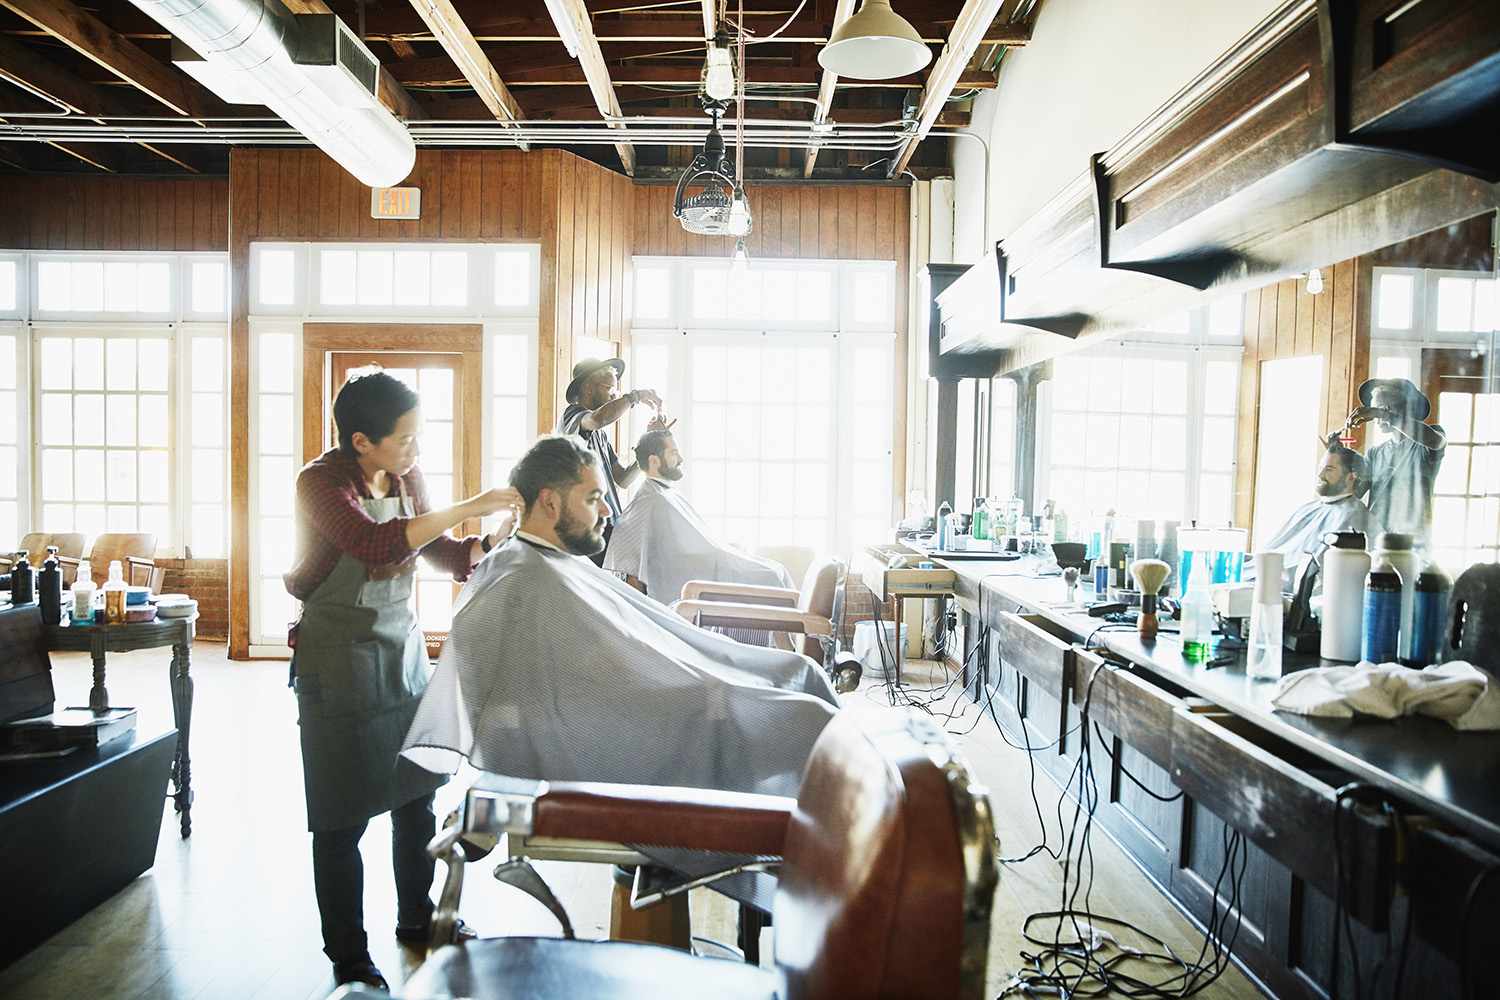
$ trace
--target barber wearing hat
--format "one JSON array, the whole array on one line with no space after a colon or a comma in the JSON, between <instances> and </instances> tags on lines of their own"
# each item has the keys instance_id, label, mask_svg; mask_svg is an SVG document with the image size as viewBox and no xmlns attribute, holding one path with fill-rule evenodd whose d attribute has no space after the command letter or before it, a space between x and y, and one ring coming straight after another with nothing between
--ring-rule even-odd
<instances>
[{"instance_id":1,"label":"barber wearing hat","mask_svg":"<svg viewBox=\"0 0 1500 1000\"><path fill-rule=\"evenodd\" d=\"M605 500L610 510L610 518L605 527L606 547L614 525L622 515L623 507L619 494L620 488L628 488L641 472L636 462L628 466L621 465L607 430L639 403L646 403L657 411L648 425L647 430L666 430L669 426L661 413L662 401L657 393L649 389L638 388L622 394L619 381L626 367L622 359L585 359L575 364L565 395L568 404L557 425L557 434L578 434L598 456L606 475ZM604 549L591 559L598 565L603 565Z\"/></svg>"},{"instance_id":2,"label":"barber wearing hat","mask_svg":"<svg viewBox=\"0 0 1500 1000\"><path fill-rule=\"evenodd\" d=\"M1376 531L1410 533L1420 544L1429 539L1432 499L1436 477L1446 449L1446 434L1440 425L1423 423L1431 409L1430 401L1410 380L1400 378L1376 379L1366 380L1359 388L1360 406L1350 414L1346 427L1351 429L1374 421L1390 438L1367 450L1370 478L1369 503L1372 525Z\"/></svg>"}]
</instances>

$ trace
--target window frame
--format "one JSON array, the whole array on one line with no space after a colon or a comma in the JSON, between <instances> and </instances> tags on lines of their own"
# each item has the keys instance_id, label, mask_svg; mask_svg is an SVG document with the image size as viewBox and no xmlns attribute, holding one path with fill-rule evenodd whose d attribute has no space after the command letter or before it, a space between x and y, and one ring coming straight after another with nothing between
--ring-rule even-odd
<instances>
[{"instance_id":1,"label":"window frame","mask_svg":"<svg viewBox=\"0 0 1500 1000\"><path fill-rule=\"evenodd\" d=\"M185 275L191 271L182 264L186 254L167 251L82 252L75 251L33 251L23 255L26 261L27 310L25 314L34 323L70 323L94 325L101 324L172 323L182 319L182 291ZM169 284L166 309L158 311L135 310L125 311L94 310L80 311L45 310L41 307L40 284L41 265L50 263L98 263L165 264L168 270ZM227 275L228 254L195 254L199 260L216 256L225 262ZM228 318L227 307L223 320Z\"/></svg>"}]
</instances>

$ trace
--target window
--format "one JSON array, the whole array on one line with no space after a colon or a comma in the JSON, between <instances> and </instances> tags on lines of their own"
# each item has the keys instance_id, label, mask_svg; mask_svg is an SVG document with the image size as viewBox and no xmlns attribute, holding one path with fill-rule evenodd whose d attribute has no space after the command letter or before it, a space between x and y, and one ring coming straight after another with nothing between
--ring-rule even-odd
<instances>
[{"instance_id":1,"label":"window","mask_svg":"<svg viewBox=\"0 0 1500 1000\"><path fill-rule=\"evenodd\" d=\"M19 303L18 286L18 267L16 261L0 259L0 313L12 313L18 310Z\"/></svg>"},{"instance_id":2,"label":"window","mask_svg":"<svg viewBox=\"0 0 1500 1000\"><path fill-rule=\"evenodd\" d=\"M490 436L491 486L504 486L508 484L511 469L533 442L535 422L531 395L536 381L530 336L519 331L494 334L489 341L491 373ZM496 517L486 521L486 530L491 530L497 522Z\"/></svg>"},{"instance_id":3,"label":"window","mask_svg":"<svg viewBox=\"0 0 1500 1000\"><path fill-rule=\"evenodd\" d=\"M187 480L189 515L188 549L194 558L224 558L228 556L227 490L227 361L226 340L222 333L193 331L186 337L189 372L187 391L188 427L187 453L189 457Z\"/></svg>"},{"instance_id":4,"label":"window","mask_svg":"<svg viewBox=\"0 0 1500 1000\"><path fill-rule=\"evenodd\" d=\"M1049 498L1074 517L1114 512L1121 517L1181 521L1198 517L1229 521L1232 503L1238 363L1232 349L1174 347L1126 342L1089 354L1064 357L1054 361L1053 377L1041 386L1038 418L1043 429L1038 498Z\"/></svg>"},{"instance_id":5,"label":"window","mask_svg":"<svg viewBox=\"0 0 1500 1000\"><path fill-rule=\"evenodd\" d=\"M225 316L228 310L228 293L226 279L226 266L222 261L192 261L190 276L190 299L187 311L194 314Z\"/></svg>"},{"instance_id":6,"label":"window","mask_svg":"<svg viewBox=\"0 0 1500 1000\"><path fill-rule=\"evenodd\" d=\"M388 307L419 307L462 308L468 304L468 254L463 251L439 251L404 249L323 249L315 251L318 280L317 305L361 308Z\"/></svg>"},{"instance_id":7,"label":"window","mask_svg":"<svg viewBox=\"0 0 1500 1000\"><path fill-rule=\"evenodd\" d=\"M536 272L539 248L528 246L506 246L495 250L494 302L497 307L516 308L530 306L535 302Z\"/></svg>"},{"instance_id":8,"label":"window","mask_svg":"<svg viewBox=\"0 0 1500 1000\"><path fill-rule=\"evenodd\" d=\"M636 323L644 321L664 320L673 314L671 269L664 265L651 265L636 263L634 273L633 318Z\"/></svg>"},{"instance_id":9,"label":"window","mask_svg":"<svg viewBox=\"0 0 1500 1000\"><path fill-rule=\"evenodd\" d=\"M258 642L285 643L286 627L295 617L295 602L286 591L282 578L293 562L295 533L292 515L300 451L297 382L299 375L297 335L286 328L269 327L263 331L252 331L252 378L257 394L251 416L251 436L254 458L251 491L255 529L252 533L252 634Z\"/></svg>"},{"instance_id":10,"label":"window","mask_svg":"<svg viewBox=\"0 0 1500 1000\"><path fill-rule=\"evenodd\" d=\"M1324 359L1317 355L1263 361L1260 370L1260 392L1263 400L1275 400L1277 405L1260 407L1257 431L1257 453L1264 458L1257 463L1255 482L1255 546L1263 546L1295 510L1307 500L1309 478L1321 449L1322 429L1319 425L1320 396L1324 388Z\"/></svg>"},{"instance_id":11,"label":"window","mask_svg":"<svg viewBox=\"0 0 1500 1000\"><path fill-rule=\"evenodd\" d=\"M1012 379L1000 377L991 380L990 391L989 496L1007 498L1015 494L1014 463L1016 405L1016 383Z\"/></svg>"},{"instance_id":12,"label":"window","mask_svg":"<svg viewBox=\"0 0 1500 1000\"><path fill-rule=\"evenodd\" d=\"M21 452L19 446L22 397L19 391L19 352L21 341L17 334L0 330L0 545L15 545L21 537Z\"/></svg>"},{"instance_id":13,"label":"window","mask_svg":"<svg viewBox=\"0 0 1500 1000\"><path fill-rule=\"evenodd\" d=\"M172 313L172 266L169 260L118 259L138 256L122 254L109 259L39 258L35 269L36 279L35 315L65 318L73 315L96 316L127 314L166 317Z\"/></svg>"},{"instance_id":14,"label":"window","mask_svg":"<svg viewBox=\"0 0 1500 1000\"><path fill-rule=\"evenodd\" d=\"M726 262L696 260L680 264L680 277L686 282L687 302L681 325L700 324L724 328L753 328L769 323L784 329L833 329L838 321L835 310L837 264L818 262L760 262L744 268L733 268ZM637 285L636 320L644 319L641 310L660 311L652 302L660 302L660 297L642 302L642 288ZM877 270L846 265L857 273L891 273L891 269ZM870 325L889 329L893 320L888 309L884 325L876 321Z\"/></svg>"},{"instance_id":15,"label":"window","mask_svg":"<svg viewBox=\"0 0 1500 1000\"><path fill-rule=\"evenodd\" d=\"M152 335L101 331L101 335L43 334L39 342L37 434L41 523L47 531L79 531L95 537L106 531L144 531L156 534L159 546L176 545L170 513L172 473L170 464L171 426L169 399L171 379L171 341L166 331Z\"/></svg>"},{"instance_id":16,"label":"window","mask_svg":"<svg viewBox=\"0 0 1500 1000\"><path fill-rule=\"evenodd\" d=\"M1500 393L1441 392L1437 406L1437 419L1447 433L1448 444L1434 487L1432 529L1435 560L1454 574L1475 562L1493 562L1500 558L1500 460Z\"/></svg>"}]
</instances>

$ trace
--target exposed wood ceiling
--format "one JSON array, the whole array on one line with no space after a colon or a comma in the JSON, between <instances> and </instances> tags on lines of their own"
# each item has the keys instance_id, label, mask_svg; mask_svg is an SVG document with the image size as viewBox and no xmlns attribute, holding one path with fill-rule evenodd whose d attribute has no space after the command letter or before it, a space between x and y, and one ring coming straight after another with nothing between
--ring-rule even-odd
<instances>
[{"instance_id":1,"label":"exposed wood ceiling","mask_svg":"<svg viewBox=\"0 0 1500 1000\"><path fill-rule=\"evenodd\" d=\"M519 122L581 122L623 128L618 117L700 119L696 93L705 55L705 30L716 19L717 0L562 0L581 37L578 58L569 57L545 0L281 0L292 12L339 14L383 63L381 102L405 120L496 122L496 137ZM776 37L746 47L747 116L775 122L865 124L909 121L910 137L890 151L780 147L747 149L745 165L750 176L875 179L902 170L925 176L950 170L948 142L923 139L930 129L967 125L969 102L977 91L996 86L996 69L1007 48L1027 44L1041 0L894 0L893 6L927 39L935 58L921 73L894 81L856 81L822 72L816 56L837 22L859 8L857 0L805 0L748 0L744 20L750 38ZM128 0L0 0L0 127L65 108L81 121L150 116L189 125L211 118L265 117L266 109L227 105L170 63L170 36ZM0 141L0 171L106 171L149 174L226 171L228 146L222 144L24 143ZM582 155L641 177L672 174L692 157L693 147L613 143L608 132L598 143L570 147Z\"/></svg>"}]
</instances>

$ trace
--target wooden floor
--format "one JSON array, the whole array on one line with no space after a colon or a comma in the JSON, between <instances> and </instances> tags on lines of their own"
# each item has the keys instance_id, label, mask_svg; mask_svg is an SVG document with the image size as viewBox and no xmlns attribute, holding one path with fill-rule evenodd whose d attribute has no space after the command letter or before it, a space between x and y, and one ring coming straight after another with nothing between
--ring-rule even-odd
<instances>
[{"instance_id":1,"label":"wooden floor","mask_svg":"<svg viewBox=\"0 0 1500 1000\"><path fill-rule=\"evenodd\" d=\"M221 644L199 642L194 648L195 705L192 753L195 796L193 836L181 842L168 802L155 867L94 911L0 972L0 996L13 1000L52 998L321 998L334 986L321 946L311 881L310 838L306 832L294 701L286 686L286 664L277 662L230 663ZM1006 747L992 722L967 706L950 722L978 774L991 790L1004 855L1018 856L1037 843L1040 832L1030 800L1025 753ZM1196 955L1203 938L1102 833L1093 838L1097 874L1092 895L1093 910L1128 919L1165 939L1179 954ZM990 996L997 994L1020 963L1024 915L1058 906L1061 868L1047 856L1002 870L990 949ZM421 961L421 954L399 946L393 938L394 896L389 859L389 827L383 818L373 821L362 845L366 858L366 923L375 960L395 986ZM538 903L489 879L483 864L473 866L465 885L464 918L483 934L556 934L556 922ZM139 706L144 724L171 720L166 659L156 653L112 655L107 678L112 704ZM580 937L606 936L610 874L601 866L540 863L543 874L568 910ZM722 897L700 890L692 898L694 934L720 941L734 940L734 913ZM83 654L54 656L58 704L86 704L91 667ZM1201 996L1248 998L1261 994L1233 967ZM860 714L889 711L883 687L869 686L846 699L846 706ZM1036 789L1050 827L1055 825L1056 788L1039 774ZM439 793L440 816L460 795L456 782ZM767 930L764 951L769 962L774 928ZM100 850L108 850L108 834L101 831Z\"/></svg>"}]
</instances>

